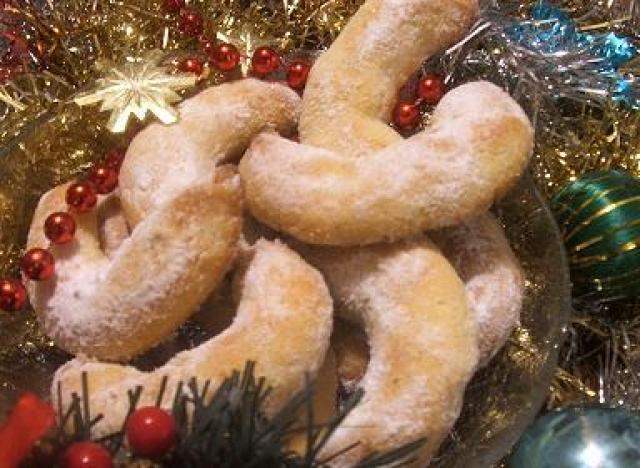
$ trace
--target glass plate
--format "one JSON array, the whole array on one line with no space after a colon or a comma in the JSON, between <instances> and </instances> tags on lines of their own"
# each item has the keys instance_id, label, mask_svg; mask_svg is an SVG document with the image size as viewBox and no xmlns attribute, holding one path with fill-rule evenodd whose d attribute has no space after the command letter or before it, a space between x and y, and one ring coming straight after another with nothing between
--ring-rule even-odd
<instances>
[{"instance_id":1,"label":"glass plate","mask_svg":"<svg viewBox=\"0 0 640 468\"><path fill-rule=\"evenodd\" d=\"M545 401L557 362L559 346L564 338L563 331L569 317L571 304L570 282L563 244L555 222L543 198L537 190L531 176L525 175L516 188L495 207L495 211L505 227L508 238L526 273L526 295L521 317L521 325L513 334L508 343L489 365L475 376L467 390L462 414L452 434L441 448L439 457L433 464L439 468L477 468L492 467L508 453L523 431L532 421Z\"/></svg>"},{"instance_id":2,"label":"glass plate","mask_svg":"<svg viewBox=\"0 0 640 468\"><path fill-rule=\"evenodd\" d=\"M468 389L462 415L455 429L443 446L434 465L438 467L491 467L505 455L524 429L533 419L545 399L556 363L558 348L570 308L570 287L563 246L553 219L530 177L526 176L512 192L495 208L526 272L527 280L526 296L521 325L502 352L497 355L489 366L478 373ZM56 348L39 332L31 311L14 315L0 314L0 383L4 389L0 393L0 418L4 416L20 393L29 389L47 398L52 374L69 356ZM164 344L136 361L137 366L147 368L164 361L180 350L194 346L208 337L207 332L194 323L188 323Z\"/></svg>"}]
</instances>

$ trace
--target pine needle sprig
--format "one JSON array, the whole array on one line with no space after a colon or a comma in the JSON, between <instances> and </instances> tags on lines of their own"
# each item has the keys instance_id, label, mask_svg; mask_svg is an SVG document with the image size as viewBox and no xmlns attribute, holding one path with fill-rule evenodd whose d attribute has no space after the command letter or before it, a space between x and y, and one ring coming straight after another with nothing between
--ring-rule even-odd
<instances>
[{"instance_id":1,"label":"pine needle sprig","mask_svg":"<svg viewBox=\"0 0 640 468\"><path fill-rule=\"evenodd\" d=\"M255 362L248 362L242 372L234 371L214 392L209 381L199 384L195 378L179 384L173 399L172 413L177 427L177 441L175 447L161 460L155 460L153 466L174 468L325 468L330 461L354 448L350 446L320 459L320 453L331 436L363 397L363 390L358 390L344 403L336 415L326 423L317 423L313 408L313 384L308 380L303 390L293 396L276 414L268 416L265 409L266 398L272 393L264 377L255 377ZM135 411L144 388L138 387L128 390L129 410L118 431L96 439L91 439L92 429L104 416L91 414L87 374L82 375L82 395L72 394L70 407L65 412L59 404L57 428L36 446L23 466L27 468L56 466L66 448L73 442L89 440L100 443L112 453L119 466L138 466L143 460L128 452L125 442L126 419ZM371 453L354 468L371 468L383 466L403 466L411 461L425 441L421 439L385 453ZM294 451L289 447L290 439L299 434L304 434L306 443L302 454ZM156 400L157 407L163 399L167 385L166 377L162 382ZM63 388L58 386L58 401L62 401Z\"/></svg>"}]
</instances>

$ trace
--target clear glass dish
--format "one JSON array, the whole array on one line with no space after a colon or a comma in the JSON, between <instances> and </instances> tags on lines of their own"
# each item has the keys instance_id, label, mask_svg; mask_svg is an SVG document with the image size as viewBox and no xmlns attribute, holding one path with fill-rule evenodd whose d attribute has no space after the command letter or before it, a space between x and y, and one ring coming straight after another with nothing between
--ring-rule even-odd
<instances>
[{"instance_id":1,"label":"clear glass dish","mask_svg":"<svg viewBox=\"0 0 640 468\"><path fill-rule=\"evenodd\" d=\"M547 397L557 361L559 347L564 337L564 331L571 309L570 281L563 244L554 220L542 196L537 190L531 177L527 175L494 209L502 222L511 244L526 271L526 295L519 328L515 331L507 344L488 366L476 375L467 390L462 414L452 434L441 448L439 456L433 464L439 468L482 468L495 466L509 451L524 430L533 420Z\"/></svg>"},{"instance_id":2,"label":"clear glass dish","mask_svg":"<svg viewBox=\"0 0 640 468\"><path fill-rule=\"evenodd\" d=\"M491 467L505 455L527 425L532 421L545 399L556 364L558 348L570 309L570 289L567 266L561 240L552 217L530 177L526 176L514 190L498 204L495 210L505 226L509 238L526 271L527 290L521 325L507 345L494 359L491 364L476 375L467 392L463 413L454 431L443 446L434 465L438 467ZM56 348L39 333L32 312L10 315L0 314L0 417L4 416L19 394L25 391L33 391L47 398L52 374L69 356ZM166 360L178 351L195 345L208 337L207 332L193 322L182 327L173 338L135 362L137 366L147 368Z\"/></svg>"}]
</instances>

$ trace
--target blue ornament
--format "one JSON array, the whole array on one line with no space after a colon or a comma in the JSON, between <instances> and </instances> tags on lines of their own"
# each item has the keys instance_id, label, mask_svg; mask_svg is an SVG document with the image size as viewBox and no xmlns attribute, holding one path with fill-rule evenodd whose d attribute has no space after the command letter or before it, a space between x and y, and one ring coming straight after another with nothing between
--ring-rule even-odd
<instances>
[{"instance_id":1,"label":"blue ornament","mask_svg":"<svg viewBox=\"0 0 640 468\"><path fill-rule=\"evenodd\" d=\"M526 431L517 444L509 462L509 468L640 468L640 416L623 409L597 408L572 408L551 412L540 418Z\"/></svg>"}]
</instances>

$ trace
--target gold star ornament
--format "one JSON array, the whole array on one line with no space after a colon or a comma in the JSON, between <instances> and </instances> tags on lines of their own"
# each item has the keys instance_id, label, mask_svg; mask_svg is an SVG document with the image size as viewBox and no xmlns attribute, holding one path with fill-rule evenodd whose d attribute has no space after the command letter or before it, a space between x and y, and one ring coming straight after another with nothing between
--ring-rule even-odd
<instances>
[{"instance_id":1,"label":"gold star ornament","mask_svg":"<svg viewBox=\"0 0 640 468\"><path fill-rule=\"evenodd\" d=\"M155 51L136 61L130 61L119 67L111 65L103 66L106 71L104 77L97 80L95 89L78 95L74 98L74 102L80 106L92 105L102 103L99 111L111 111L108 127L113 133L120 133L125 132L131 113L142 122L149 111L153 114L162 122L166 124L175 123L178 119L178 113L172 105L182 100L176 91L195 86L198 77L192 75L176 74L168 73L166 67L160 65L162 54Z\"/></svg>"}]
</instances>

